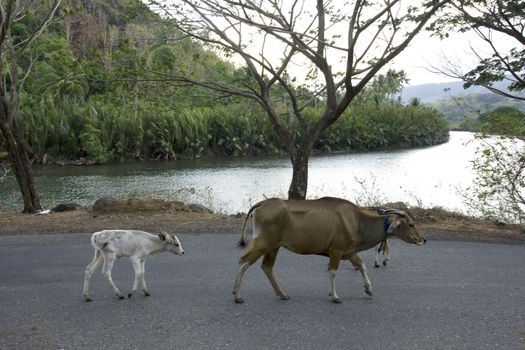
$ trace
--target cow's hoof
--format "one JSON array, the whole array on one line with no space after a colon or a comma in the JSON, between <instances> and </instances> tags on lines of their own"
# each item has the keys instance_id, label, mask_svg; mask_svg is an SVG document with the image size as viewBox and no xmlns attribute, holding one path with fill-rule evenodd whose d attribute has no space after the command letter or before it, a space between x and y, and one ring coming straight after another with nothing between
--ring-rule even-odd
<instances>
[{"instance_id":1,"label":"cow's hoof","mask_svg":"<svg viewBox=\"0 0 525 350\"><path fill-rule=\"evenodd\" d=\"M92 302L93 300L89 297L84 297L85 302Z\"/></svg>"},{"instance_id":2,"label":"cow's hoof","mask_svg":"<svg viewBox=\"0 0 525 350\"><path fill-rule=\"evenodd\" d=\"M126 298L122 295L117 295L117 298L120 300L122 300Z\"/></svg>"},{"instance_id":3,"label":"cow's hoof","mask_svg":"<svg viewBox=\"0 0 525 350\"><path fill-rule=\"evenodd\" d=\"M342 301L338 298L334 298L330 300L333 301L331 302L338 304L342 303Z\"/></svg>"},{"instance_id":4,"label":"cow's hoof","mask_svg":"<svg viewBox=\"0 0 525 350\"><path fill-rule=\"evenodd\" d=\"M244 303L244 300L240 297L236 298L235 299L235 303L241 304Z\"/></svg>"},{"instance_id":5,"label":"cow's hoof","mask_svg":"<svg viewBox=\"0 0 525 350\"><path fill-rule=\"evenodd\" d=\"M291 298L287 295L284 295L279 297L281 298L279 299L284 300L288 300Z\"/></svg>"},{"instance_id":6,"label":"cow's hoof","mask_svg":"<svg viewBox=\"0 0 525 350\"><path fill-rule=\"evenodd\" d=\"M151 295L148 291L144 291L144 296L147 297L151 296Z\"/></svg>"},{"instance_id":7,"label":"cow's hoof","mask_svg":"<svg viewBox=\"0 0 525 350\"><path fill-rule=\"evenodd\" d=\"M386 266L387 265L387 261L383 261L383 266Z\"/></svg>"},{"instance_id":8,"label":"cow's hoof","mask_svg":"<svg viewBox=\"0 0 525 350\"><path fill-rule=\"evenodd\" d=\"M365 289L365 293L370 296L372 296L373 295L372 290L368 289Z\"/></svg>"},{"instance_id":9,"label":"cow's hoof","mask_svg":"<svg viewBox=\"0 0 525 350\"><path fill-rule=\"evenodd\" d=\"M378 263L374 263L374 267L377 268L381 267L380 266Z\"/></svg>"}]
</instances>

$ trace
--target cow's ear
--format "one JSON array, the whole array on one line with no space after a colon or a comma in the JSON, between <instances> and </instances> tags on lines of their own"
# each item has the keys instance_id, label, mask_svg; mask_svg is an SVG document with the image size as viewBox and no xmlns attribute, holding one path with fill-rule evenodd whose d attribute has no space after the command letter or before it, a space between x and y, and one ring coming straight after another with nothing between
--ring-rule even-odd
<instances>
[{"instance_id":1,"label":"cow's ear","mask_svg":"<svg viewBox=\"0 0 525 350\"><path fill-rule=\"evenodd\" d=\"M161 231L158 235L161 241L165 241L167 237L167 234L166 233Z\"/></svg>"},{"instance_id":2,"label":"cow's ear","mask_svg":"<svg viewBox=\"0 0 525 350\"><path fill-rule=\"evenodd\" d=\"M400 219L396 219L392 224L391 223L387 231L388 234L390 234L394 233L401 224L401 220Z\"/></svg>"}]
</instances>

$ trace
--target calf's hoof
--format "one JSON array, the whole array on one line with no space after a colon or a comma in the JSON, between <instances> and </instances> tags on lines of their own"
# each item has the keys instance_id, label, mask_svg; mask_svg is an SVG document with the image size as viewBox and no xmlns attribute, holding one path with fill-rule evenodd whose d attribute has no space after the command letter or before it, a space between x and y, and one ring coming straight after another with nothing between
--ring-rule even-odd
<instances>
[{"instance_id":1,"label":"calf's hoof","mask_svg":"<svg viewBox=\"0 0 525 350\"><path fill-rule=\"evenodd\" d=\"M279 297L281 298L279 299L284 300L288 300L291 298L287 295L283 295Z\"/></svg>"},{"instance_id":2,"label":"calf's hoof","mask_svg":"<svg viewBox=\"0 0 525 350\"><path fill-rule=\"evenodd\" d=\"M365 289L365 293L370 296L372 296L373 295L372 290L368 289Z\"/></svg>"},{"instance_id":3,"label":"calf's hoof","mask_svg":"<svg viewBox=\"0 0 525 350\"><path fill-rule=\"evenodd\" d=\"M334 303L339 304L343 302L338 298L333 298L330 300Z\"/></svg>"},{"instance_id":4,"label":"calf's hoof","mask_svg":"<svg viewBox=\"0 0 525 350\"><path fill-rule=\"evenodd\" d=\"M386 266L387 265L387 261L383 261L383 266Z\"/></svg>"},{"instance_id":5,"label":"calf's hoof","mask_svg":"<svg viewBox=\"0 0 525 350\"><path fill-rule=\"evenodd\" d=\"M120 294L121 295L117 295L118 300L122 300L126 298L124 296Z\"/></svg>"},{"instance_id":6,"label":"calf's hoof","mask_svg":"<svg viewBox=\"0 0 525 350\"><path fill-rule=\"evenodd\" d=\"M245 302L244 301L241 297L236 297L235 299L235 303L241 304Z\"/></svg>"},{"instance_id":7,"label":"calf's hoof","mask_svg":"<svg viewBox=\"0 0 525 350\"><path fill-rule=\"evenodd\" d=\"M92 302L93 300L89 297L84 297L84 301L87 302Z\"/></svg>"},{"instance_id":8,"label":"calf's hoof","mask_svg":"<svg viewBox=\"0 0 525 350\"><path fill-rule=\"evenodd\" d=\"M377 262L375 264L374 262L374 267L377 268L381 267L380 266Z\"/></svg>"},{"instance_id":9,"label":"calf's hoof","mask_svg":"<svg viewBox=\"0 0 525 350\"><path fill-rule=\"evenodd\" d=\"M131 293L128 293L128 298L131 298L132 297L134 293L133 292L129 292Z\"/></svg>"},{"instance_id":10,"label":"calf's hoof","mask_svg":"<svg viewBox=\"0 0 525 350\"><path fill-rule=\"evenodd\" d=\"M144 291L144 295L145 297L149 297L151 295L148 291Z\"/></svg>"}]
</instances>

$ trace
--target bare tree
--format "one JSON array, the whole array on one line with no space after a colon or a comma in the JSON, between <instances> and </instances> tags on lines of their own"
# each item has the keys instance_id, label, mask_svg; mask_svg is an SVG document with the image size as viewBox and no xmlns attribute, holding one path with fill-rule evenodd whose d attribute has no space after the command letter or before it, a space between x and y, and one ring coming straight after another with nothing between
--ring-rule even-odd
<instances>
[{"instance_id":1,"label":"bare tree","mask_svg":"<svg viewBox=\"0 0 525 350\"><path fill-rule=\"evenodd\" d=\"M522 92L525 88L525 5L522 0L452 0L446 12L433 24L432 28L436 34L443 38L448 36L451 31L464 32L472 31L486 44L483 48L487 48L493 53L488 57L482 53L482 49L478 47L470 47L472 52L479 62L476 67L466 72L462 66L447 58L442 67L434 67L430 70L452 78L463 80L465 88L475 85L484 87L493 92L509 98L525 101L525 96ZM500 89L493 85L498 81L507 81L507 89ZM503 35L506 48L499 45ZM513 46L509 51L507 44Z\"/></svg>"},{"instance_id":2,"label":"bare tree","mask_svg":"<svg viewBox=\"0 0 525 350\"><path fill-rule=\"evenodd\" d=\"M31 71L33 62L30 58L24 65L19 62L21 56L50 24L60 4L60 0L47 1L37 0L32 1L2 0L0 4L0 70L1 74L0 81L0 127L13 172L21 191L24 203L24 212L30 213L42 209L35 186L30 162L24 140L17 127L16 118L18 111L20 92L26 79ZM20 31L15 35L13 29L17 24L21 23L28 14L40 13L45 11L41 22L28 32Z\"/></svg>"},{"instance_id":3,"label":"bare tree","mask_svg":"<svg viewBox=\"0 0 525 350\"><path fill-rule=\"evenodd\" d=\"M418 6L407 5L399 0L366 1L362 0L345 1L269 0L182 0L178 1L156 1L149 3L155 10L164 14L176 28L243 64L246 73L243 78L226 85L211 81L197 81L184 77L189 82L230 95L242 96L256 101L265 111L273 127L284 143L290 156L293 167L293 174L288 194L290 199L305 199L307 190L308 161L314 145L320 134L338 119L354 98L383 67L404 50L430 19L448 0L419 2ZM318 98L323 99L323 108L313 122L304 116L305 108ZM308 99L300 95L299 85L314 93Z\"/></svg>"}]
</instances>

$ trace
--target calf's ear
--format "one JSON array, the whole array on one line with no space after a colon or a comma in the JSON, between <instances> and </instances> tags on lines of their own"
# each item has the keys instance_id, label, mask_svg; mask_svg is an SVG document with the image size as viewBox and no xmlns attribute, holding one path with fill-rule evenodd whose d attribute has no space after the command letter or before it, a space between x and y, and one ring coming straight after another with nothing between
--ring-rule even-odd
<instances>
[{"instance_id":1,"label":"calf's ear","mask_svg":"<svg viewBox=\"0 0 525 350\"><path fill-rule=\"evenodd\" d=\"M165 241L167 237L167 233L161 231L158 235L161 241Z\"/></svg>"}]
</instances>

